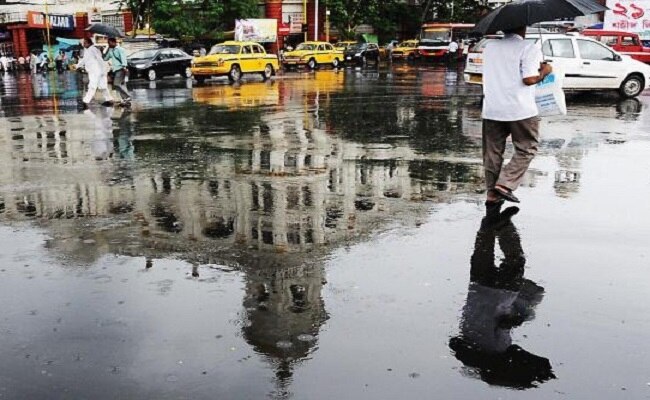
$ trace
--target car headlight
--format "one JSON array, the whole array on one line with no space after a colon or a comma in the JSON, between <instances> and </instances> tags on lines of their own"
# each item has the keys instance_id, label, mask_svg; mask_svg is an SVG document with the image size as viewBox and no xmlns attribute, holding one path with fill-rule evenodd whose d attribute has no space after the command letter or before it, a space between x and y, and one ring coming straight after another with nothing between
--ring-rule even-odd
<instances>
[{"instance_id":1,"label":"car headlight","mask_svg":"<svg viewBox=\"0 0 650 400\"><path fill-rule=\"evenodd\" d=\"M136 64L133 66L137 69L142 69L146 68L146 64Z\"/></svg>"},{"instance_id":2,"label":"car headlight","mask_svg":"<svg viewBox=\"0 0 650 400\"><path fill-rule=\"evenodd\" d=\"M361 53L357 53L356 52L355 57L360 57L361 55Z\"/></svg>"}]
</instances>

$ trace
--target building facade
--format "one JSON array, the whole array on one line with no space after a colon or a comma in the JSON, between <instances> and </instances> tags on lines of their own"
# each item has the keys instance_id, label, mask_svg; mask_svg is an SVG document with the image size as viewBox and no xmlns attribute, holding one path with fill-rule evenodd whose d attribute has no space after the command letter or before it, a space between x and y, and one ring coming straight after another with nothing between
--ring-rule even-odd
<instances>
[{"instance_id":1,"label":"building facade","mask_svg":"<svg viewBox=\"0 0 650 400\"><path fill-rule=\"evenodd\" d=\"M89 34L85 30L91 23L100 22L114 26L124 32L132 31L133 27L131 11L120 10L118 5L108 2L93 2L81 0L62 3L58 2L42 3L36 4L25 1L13 2L0 7L0 53L16 57L27 56L31 50L40 50L49 43L53 46L57 44L57 38L70 39L82 39ZM50 29L48 34L48 24Z\"/></svg>"}]
</instances>

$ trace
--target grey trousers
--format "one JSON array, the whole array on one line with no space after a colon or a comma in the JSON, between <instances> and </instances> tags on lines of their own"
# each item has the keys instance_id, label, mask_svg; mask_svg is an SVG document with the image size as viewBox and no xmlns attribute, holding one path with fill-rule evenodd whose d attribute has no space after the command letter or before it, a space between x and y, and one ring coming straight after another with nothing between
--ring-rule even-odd
<instances>
[{"instance_id":1,"label":"grey trousers","mask_svg":"<svg viewBox=\"0 0 650 400\"><path fill-rule=\"evenodd\" d=\"M118 92L122 100L130 100L130 95L127 89L125 81L126 71L125 69L121 69L121 70L114 72L113 81L113 89Z\"/></svg>"},{"instance_id":2,"label":"grey trousers","mask_svg":"<svg viewBox=\"0 0 650 400\"><path fill-rule=\"evenodd\" d=\"M539 140L539 117L533 117L524 120L514 121L507 121L483 120L482 131L483 162L485 172L486 186L488 190L493 189L495 185L504 186L511 190L516 190L538 150ZM514 155L507 165L502 167L507 136L511 136L514 149Z\"/></svg>"}]
</instances>

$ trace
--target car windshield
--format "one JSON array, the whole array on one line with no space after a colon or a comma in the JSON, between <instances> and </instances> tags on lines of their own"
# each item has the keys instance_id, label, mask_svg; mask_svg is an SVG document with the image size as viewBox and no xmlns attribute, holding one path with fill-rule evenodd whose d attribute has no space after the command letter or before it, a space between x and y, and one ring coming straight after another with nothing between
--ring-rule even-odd
<instances>
[{"instance_id":1,"label":"car windshield","mask_svg":"<svg viewBox=\"0 0 650 400\"><path fill-rule=\"evenodd\" d=\"M415 47L415 43L413 42L403 42L399 44L398 47L407 48L411 48Z\"/></svg>"},{"instance_id":2,"label":"car windshield","mask_svg":"<svg viewBox=\"0 0 650 400\"><path fill-rule=\"evenodd\" d=\"M209 54L211 55L216 54L239 54L241 46L237 45L228 45L218 44L214 46L210 50Z\"/></svg>"},{"instance_id":3,"label":"car windshield","mask_svg":"<svg viewBox=\"0 0 650 400\"><path fill-rule=\"evenodd\" d=\"M363 50L367 48L367 44L365 43L355 43L357 44L350 45L348 48L348 50L358 51L359 50Z\"/></svg>"},{"instance_id":4,"label":"car windshield","mask_svg":"<svg viewBox=\"0 0 650 400\"><path fill-rule=\"evenodd\" d=\"M316 46L317 45L312 44L300 43L296 48L296 50L300 51L301 50L315 50Z\"/></svg>"},{"instance_id":5,"label":"car windshield","mask_svg":"<svg viewBox=\"0 0 650 400\"><path fill-rule=\"evenodd\" d=\"M151 49L149 50L142 50L134 53L129 57L127 57L131 60L139 60L150 59L154 57L158 53L158 49Z\"/></svg>"},{"instance_id":6,"label":"car windshield","mask_svg":"<svg viewBox=\"0 0 650 400\"><path fill-rule=\"evenodd\" d=\"M432 30L424 30L421 35L422 39L427 41L442 42L449 42L451 37L451 31L448 29L436 29Z\"/></svg>"}]
</instances>

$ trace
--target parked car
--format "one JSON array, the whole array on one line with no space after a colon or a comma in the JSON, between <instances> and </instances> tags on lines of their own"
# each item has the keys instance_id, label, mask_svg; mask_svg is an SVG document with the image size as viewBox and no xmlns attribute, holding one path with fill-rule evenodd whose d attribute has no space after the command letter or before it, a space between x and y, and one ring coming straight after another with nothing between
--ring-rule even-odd
<instances>
[{"instance_id":1,"label":"parked car","mask_svg":"<svg viewBox=\"0 0 650 400\"><path fill-rule=\"evenodd\" d=\"M347 48L344 54L344 59L346 63L360 65L366 65L370 60L376 65L379 61L379 48L377 44L371 43L358 43Z\"/></svg>"},{"instance_id":2,"label":"parked car","mask_svg":"<svg viewBox=\"0 0 650 400\"><path fill-rule=\"evenodd\" d=\"M336 69L342 64L344 55L342 51L334 48L332 44L325 42L319 42L314 41L310 42L305 42L298 45L294 51L284 53L283 66L286 70L300 66L306 66L310 69L316 69L319 65L330 64Z\"/></svg>"},{"instance_id":3,"label":"parked car","mask_svg":"<svg viewBox=\"0 0 650 400\"><path fill-rule=\"evenodd\" d=\"M650 66L619 53L591 38L572 34L543 34L542 48L546 61L564 72L565 76L563 87L568 90L587 90L592 91L617 90L622 97L629 98L638 96L650 84ZM471 84L482 84L482 50L489 40L499 40L499 38L488 38L481 46L480 53L474 51L470 53L464 75L465 81ZM531 35L526 39L539 43L540 36Z\"/></svg>"},{"instance_id":4,"label":"parked car","mask_svg":"<svg viewBox=\"0 0 650 400\"><path fill-rule=\"evenodd\" d=\"M128 56L127 60L130 79L143 78L153 81L164 76L179 74L187 78L191 77L192 73L190 68L192 57L180 49L172 48L164 48L160 49L151 49L138 51Z\"/></svg>"},{"instance_id":5,"label":"parked car","mask_svg":"<svg viewBox=\"0 0 650 400\"><path fill-rule=\"evenodd\" d=\"M357 41L341 41L334 44L335 49L342 51L345 51L349 46L357 44Z\"/></svg>"},{"instance_id":6,"label":"parked car","mask_svg":"<svg viewBox=\"0 0 650 400\"><path fill-rule=\"evenodd\" d=\"M264 48L257 43L251 42L228 41L213 46L210 51L206 56L195 58L192 63L191 71L198 83L202 84L207 79L211 77L226 76L232 82L236 82L241 80L243 74L260 74L264 80L270 79L276 72L279 67L277 56L272 54L267 54Z\"/></svg>"},{"instance_id":7,"label":"parked car","mask_svg":"<svg viewBox=\"0 0 650 400\"><path fill-rule=\"evenodd\" d=\"M406 60L412 61L418 56L417 48L419 44L419 40L408 40L398 44L392 52L392 57L393 61Z\"/></svg>"},{"instance_id":8,"label":"parked car","mask_svg":"<svg viewBox=\"0 0 650 400\"><path fill-rule=\"evenodd\" d=\"M619 31L608 31L593 29L587 29L582 32L582 35L593 38L612 48L622 55L627 55L639 61L646 63L650 63L650 47L645 47L641 41L638 34L634 33Z\"/></svg>"}]
</instances>

